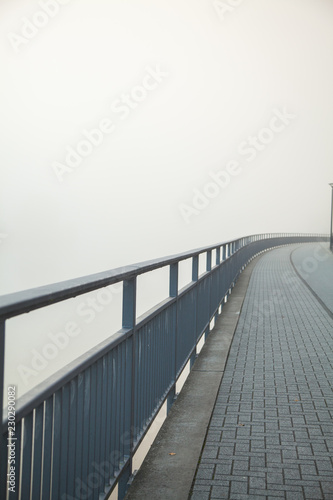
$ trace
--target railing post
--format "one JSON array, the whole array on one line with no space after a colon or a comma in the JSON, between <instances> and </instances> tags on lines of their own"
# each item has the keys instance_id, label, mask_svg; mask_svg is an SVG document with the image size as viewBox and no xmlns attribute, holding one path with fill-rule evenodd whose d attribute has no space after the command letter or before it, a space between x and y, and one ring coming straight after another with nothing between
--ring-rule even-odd
<instances>
[{"instance_id":1,"label":"railing post","mask_svg":"<svg viewBox=\"0 0 333 500\"><path fill-rule=\"evenodd\" d=\"M225 261L226 259L226 245L223 245L222 249L223 247L222 257L222 261Z\"/></svg>"},{"instance_id":2,"label":"railing post","mask_svg":"<svg viewBox=\"0 0 333 500\"><path fill-rule=\"evenodd\" d=\"M211 300L212 292L212 277L211 273L210 273L212 269L212 250L208 250L206 254L206 272L209 272L210 274L210 276L206 279L209 279L209 306L208 304L209 312L209 316L210 318L211 310L211 306L212 298ZM208 326L208 334L210 331L210 323Z\"/></svg>"},{"instance_id":3,"label":"railing post","mask_svg":"<svg viewBox=\"0 0 333 500\"><path fill-rule=\"evenodd\" d=\"M219 266L221 259L221 248L219 247L217 248L216 249L216 266ZM218 279L218 283L217 286L219 291L220 275L218 271L217 277L218 275L217 281ZM218 318L219 313L218 315L219 306L218 309L215 315L215 325Z\"/></svg>"},{"instance_id":4,"label":"railing post","mask_svg":"<svg viewBox=\"0 0 333 500\"><path fill-rule=\"evenodd\" d=\"M216 248L216 265L218 266L220 264L221 260L221 247L217 247L219 248Z\"/></svg>"},{"instance_id":5,"label":"railing post","mask_svg":"<svg viewBox=\"0 0 333 500\"><path fill-rule=\"evenodd\" d=\"M197 340L197 335L198 313L197 309L198 303L198 285L196 285L195 290L195 312L194 325L193 340L193 344L195 347ZM199 277L199 255L197 255L192 257L192 280L193 282L197 282ZM191 369L196 357L196 353L194 350L194 353L191 358L190 361L190 369Z\"/></svg>"},{"instance_id":6,"label":"railing post","mask_svg":"<svg viewBox=\"0 0 333 500\"><path fill-rule=\"evenodd\" d=\"M197 255L192 258L192 281L198 281L199 267L199 256Z\"/></svg>"},{"instance_id":7,"label":"railing post","mask_svg":"<svg viewBox=\"0 0 333 500\"><path fill-rule=\"evenodd\" d=\"M127 329L131 329L135 326L136 306L136 277L128 280L124 280L123 285L123 300L122 323L122 327Z\"/></svg>"},{"instance_id":8,"label":"railing post","mask_svg":"<svg viewBox=\"0 0 333 500\"><path fill-rule=\"evenodd\" d=\"M170 271L169 292L169 296L172 297L177 297L178 295L178 282L179 266L178 261L177 263L171 264L170 267Z\"/></svg>"},{"instance_id":9,"label":"railing post","mask_svg":"<svg viewBox=\"0 0 333 500\"><path fill-rule=\"evenodd\" d=\"M207 272L211 271L212 267L212 252L210 249L206 254L206 270Z\"/></svg>"},{"instance_id":10,"label":"railing post","mask_svg":"<svg viewBox=\"0 0 333 500\"><path fill-rule=\"evenodd\" d=\"M173 353L174 359L172 360L173 364L173 385L167 398L166 409L167 416L175 399L176 391L177 360L178 333L178 301L176 301L176 307L173 315L174 325L174 346ZM170 269L169 284L169 296L178 298L178 286L179 266L179 262L171 264L169 268Z\"/></svg>"},{"instance_id":11,"label":"railing post","mask_svg":"<svg viewBox=\"0 0 333 500\"><path fill-rule=\"evenodd\" d=\"M123 398L130 397L130 411L127 416L130 420L130 446L129 451L130 459L128 468L123 471L118 483L118 497L119 499L124 497L127 489L129 479L132 473L133 467L132 467L134 443L135 421L134 409L135 397L135 374L136 370L135 361L135 335L136 313L136 277L123 281L122 321L122 327L125 329L132 329L133 331L132 335L126 340L127 344L126 349L126 358L128 357L127 354L131 354L131 363L126 363L126 380L131 381L131 387L125 387L125 393Z\"/></svg>"}]
</instances>

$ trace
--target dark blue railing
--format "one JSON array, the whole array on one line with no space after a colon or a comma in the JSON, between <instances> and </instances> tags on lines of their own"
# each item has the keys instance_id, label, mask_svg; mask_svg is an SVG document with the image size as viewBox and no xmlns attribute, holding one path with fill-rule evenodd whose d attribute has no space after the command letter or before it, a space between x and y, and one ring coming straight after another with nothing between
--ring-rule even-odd
<instances>
[{"instance_id":1,"label":"dark blue railing","mask_svg":"<svg viewBox=\"0 0 333 500\"><path fill-rule=\"evenodd\" d=\"M217 317L225 298L230 292L238 276L253 257L263 251L280 245L328 240L327 236L320 235L280 234L250 236L173 256L0 297L0 325L1 357L0 398L3 423L1 450L1 499L45 500L96 499L107 498L118 483L119 499L123 497L132 471L132 459L156 415L166 401L169 409L175 396L176 381L188 362L192 364L196 354L196 346L200 339L208 335L211 320ZM2 409L3 395L5 320L112 284L123 281L123 296L122 329L28 393L17 401L15 428L15 492L8 492L7 473L10 444L14 442L8 434L8 414ZM138 275L169 266L169 297L136 322L136 282ZM178 283L179 262L192 258L192 282L179 291ZM206 254L206 272L199 277L199 254ZM212 253L216 249L216 262L212 267Z\"/></svg>"}]
</instances>

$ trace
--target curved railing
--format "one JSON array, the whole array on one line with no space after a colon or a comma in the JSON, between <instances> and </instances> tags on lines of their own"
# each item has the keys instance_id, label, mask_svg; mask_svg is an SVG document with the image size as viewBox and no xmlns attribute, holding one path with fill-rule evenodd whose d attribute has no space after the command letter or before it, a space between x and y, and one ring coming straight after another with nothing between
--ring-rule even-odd
<instances>
[{"instance_id":1,"label":"curved railing","mask_svg":"<svg viewBox=\"0 0 333 500\"><path fill-rule=\"evenodd\" d=\"M119 498L123 497L132 469L133 456L159 410L166 400L170 408L175 395L176 382L187 362L195 359L197 342L208 335L211 320L219 314L225 298L230 292L239 274L253 257L263 251L280 245L329 240L327 235L269 234L249 236L172 256L43 287L0 297L0 320L1 358L0 401L3 402L5 320L118 282L123 282L122 329L28 393L17 401L14 432L8 432L8 411L4 412L1 451L1 500L7 498L60 500L107 498L118 483ZM136 322L136 280L139 275L169 266L169 298L158 304ZM192 258L192 281L180 290L178 284L179 262ZM15 449L15 492L8 493L9 463L11 449ZM206 254L206 272L199 277L199 254ZM212 253L215 249L216 261L212 267Z\"/></svg>"}]
</instances>

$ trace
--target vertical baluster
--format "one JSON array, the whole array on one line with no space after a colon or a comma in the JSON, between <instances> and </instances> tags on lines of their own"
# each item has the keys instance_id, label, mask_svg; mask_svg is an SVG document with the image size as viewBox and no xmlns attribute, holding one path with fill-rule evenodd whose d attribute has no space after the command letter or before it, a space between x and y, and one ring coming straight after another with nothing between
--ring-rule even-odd
<instances>
[{"instance_id":1,"label":"vertical baluster","mask_svg":"<svg viewBox=\"0 0 333 500\"><path fill-rule=\"evenodd\" d=\"M112 351L107 354L106 363L106 410L107 417L106 426L105 440L106 446L106 459L109 465L109 479L108 484L110 484L112 479L113 470L112 463L112 457L111 453L112 451L111 440L112 428L111 430L112 420L112 414L114 410L112 406Z\"/></svg>"},{"instance_id":2,"label":"vertical baluster","mask_svg":"<svg viewBox=\"0 0 333 500\"><path fill-rule=\"evenodd\" d=\"M147 374L148 398L148 403L146 413L146 425L154 406L153 396L154 388L155 380L154 380L157 375L154 370L153 353L153 326L149 323L148 330L148 343L147 347L148 353ZM152 377L152 373L156 374Z\"/></svg>"},{"instance_id":3,"label":"vertical baluster","mask_svg":"<svg viewBox=\"0 0 333 500\"><path fill-rule=\"evenodd\" d=\"M100 444L100 453L99 464L103 463L107 460L106 441L107 431L107 427L110 416L107 412L107 401L108 397L107 384L107 354L101 359L102 369L101 392L102 401L101 402L101 421ZM109 484L107 479L102 473L103 477L103 484L105 485Z\"/></svg>"},{"instance_id":4,"label":"vertical baluster","mask_svg":"<svg viewBox=\"0 0 333 500\"><path fill-rule=\"evenodd\" d=\"M99 465L101 462L101 430L103 423L101 418L102 410L102 387L103 383L102 376L102 359L99 359L96 363L96 416L95 439L95 457L94 462ZM98 487L94 488L98 491L102 488L101 487L97 488ZM96 500L100 496L96 492ZM95 467L93 472L96 473Z\"/></svg>"},{"instance_id":5,"label":"vertical baluster","mask_svg":"<svg viewBox=\"0 0 333 500\"><path fill-rule=\"evenodd\" d=\"M120 389L119 370L119 366L121 362L121 345L118 345L115 350L114 354L113 365L113 426L112 424L113 445L112 449L113 455L113 464L115 479L117 481L119 474L119 441L120 425L119 420L120 402Z\"/></svg>"},{"instance_id":6,"label":"vertical baluster","mask_svg":"<svg viewBox=\"0 0 333 500\"><path fill-rule=\"evenodd\" d=\"M134 384L134 377L132 373L132 370L136 363L132 359L133 353L135 350L133 347L134 337L132 336L126 340L125 348L126 348L125 379L125 434L126 438L124 441L124 452L125 456L131 456L133 449L133 436L135 432L134 427L135 427L134 406L134 399L132 402L132 392L134 392L132 388L132 384Z\"/></svg>"},{"instance_id":7,"label":"vertical baluster","mask_svg":"<svg viewBox=\"0 0 333 500\"><path fill-rule=\"evenodd\" d=\"M51 469L52 447L52 440L53 418L53 397L51 396L45 401L44 406L44 432L43 455L42 494L42 500L50 498L51 494Z\"/></svg>"},{"instance_id":8,"label":"vertical baluster","mask_svg":"<svg viewBox=\"0 0 333 500\"><path fill-rule=\"evenodd\" d=\"M41 490L42 468L42 453L43 435L44 431L43 427L44 413L44 405L43 403L38 406L34 412L35 413L34 420L33 445L33 461L32 468L33 472L32 477L32 499L39 499Z\"/></svg>"},{"instance_id":9,"label":"vertical baluster","mask_svg":"<svg viewBox=\"0 0 333 500\"><path fill-rule=\"evenodd\" d=\"M144 396L143 419L144 429L145 431L147 420L147 416L149 405L149 389L148 391L150 381L149 372L149 340L150 328L148 324L141 333L144 333L143 339L144 345L145 358L144 367L144 383L143 388Z\"/></svg>"},{"instance_id":10,"label":"vertical baluster","mask_svg":"<svg viewBox=\"0 0 333 500\"><path fill-rule=\"evenodd\" d=\"M90 373L91 380L90 387L90 427L88 436L89 442L88 472L88 476L96 473L93 463L97 461L95 453L97 426L97 420L96 416L97 410L97 365L95 362L92 366L91 364ZM98 497L98 491L95 487L93 489L91 498L94 500Z\"/></svg>"},{"instance_id":11,"label":"vertical baluster","mask_svg":"<svg viewBox=\"0 0 333 500\"><path fill-rule=\"evenodd\" d=\"M23 442L22 465L22 485L21 490L24 496L24 500L31 498L31 485L32 463L32 449L33 427L33 411L24 418Z\"/></svg>"},{"instance_id":12,"label":"vertical baluster","mask_svg":"<svg viewBox=\"0 0 333 500\"><path fill-rule=\"evenodd\" d=\"M113 470L114 476L117 469L116 444L116 439L118 431L117 424L117 409L118 405L117 392L117 387L118 383L117 378L117 368L116 368L118 361L119 349L118 345L112 352L112 383L111 388L112 400L112 404L111 423L112 421L111 430L111 450Z\"/></svg>"},{"instance_id":13,"label":"vertical baluster","mask_svg":"<svg viewBox=\"0 0 333 500\"><path fill-rule=\"evenodd\" d=\"M86 438L83 432L83 428L85 416L84 409L84 400L85 378L85 372L78 374L77 381L77 392L76 421L76 439L75 458L74 481L74 488L76 487L76 483L83 477L82 472L82 466L84 458L83 455L83 443Z\"/></svg>"},{"instance_id":14,"label":"vertical baluster","mask_svg":"<svg viewBox=\"0 0 333 500\"><path fill-rule=\"evenodd\" d=\"M89 473L89 465L90 431L91 427L90 414L90 404L91 382L91 368L87 368L84 372L84 378L82 383L83 395L82 393L83 401L83 405L82 422L83 426L82 439L82 458L81 473L78 477L82 477L83 482L86 484L86 479Z\"/></svg>"},{"instance_id":15,"label":"vertical baluster","mask_svg":"<svg viewBox=\"0 0 333 500\"><path fill-rule=\"evenodd\" d=\"M119 498L124 498L127 487L128 480L131 474L131 463L124 469L124 465L126 458L124 455L124 434L125 412L125 346L123 342L120 347L120 357L118 366L119 392L119 434L118 445L117 449L119 458L119 471L120 475L118 483L118 490Z\"/></svg>"},{"instance_id":16,"label":"vertical baluster","mask_svg":"<svg viewBox=\"0 0 333 500\"><path fill-rule=\"evenodd\" d=\"M69 402L69 426L68 449L67 458L68 462L67 471L67 484L66 491L69 496L74 496L75 480L75 474L76 450L77 444L80 439L80 436L77 440L77 434L80 430L80 428L77 428L77 413L78 387L78 377L75 377L75 379L71 380L69 390L70 401Z\"/></svg>"},{"instance_id":17,"label":"vertical baluster","mask_svg":"<svg viewBox=\"0 0 333 500\"><path fill-rule=\"evenodd\" d=\"M68 458L68 445L69 433L70 411L69 400L70 402L70 393L69 384L62 387L62 397L61 420L61 444L60 467L60 497L66 493L67 487L67 480Z\"/></svg>"},{"instance_id":18,"label":"vertical baluster","mask_svg":"<svg viewBox=\"0 0 333 500\"><path fill-rule=\"evenodd\" d=\"M140 395L141 387L141 373L142 353L141 348L140 339L137 335L133 341L135 344L134 351L136 356L135 365L135 373L131 375L133 376L132 384L134 384L133 391L134 389L134 403L133 416L134 420L132 426L131 432L133 435L133 441L131 444L131 454L134 447L138 436L140 432L140 409L141 393Z\"/></svg>"},{"instance_id":19,"label":"vertical baluster","mask_svg":"<svg viewBox=\"0 0 333 500\"><path fill-rule=\"evenodd\" d=\"M118 453L120 466L119 469L123 466L123 453L121 439L123 435L124 430L124 364L125 360L124 351L124 345L120 343L119 350L119 355L117 368L118 404L118 422L117 429L118 427L117 445L116 449Z\"/></svg>"},{"instance_id":20,"label":"vertical baluster","mask_svg":"<svg viewBox=\"0 0 333 500\"><path fill-rule=\"evenodd\" d=\"M53 433L52 456L52 490L51 496L52 500L56 500L60 498L59 486L60 474L60 457L61 445L62 423L61 413L62 403L62 392L60 388L54 395L53 404Z\"/></svg>"}]
</instances>

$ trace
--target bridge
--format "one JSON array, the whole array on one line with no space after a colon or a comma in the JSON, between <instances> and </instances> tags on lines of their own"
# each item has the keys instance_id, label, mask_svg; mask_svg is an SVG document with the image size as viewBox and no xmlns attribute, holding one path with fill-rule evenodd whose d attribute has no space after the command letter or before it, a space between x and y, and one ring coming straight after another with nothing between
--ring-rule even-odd
<instances>
[{"instance_id":1,"label":"bridge","mask_svg":"<svg viewBox=\"0 0 333 500\"><path fill-rule=\"evenodd\" d=\"M180 254L0 297L1 365L0 396L3 425L1 436L1 500L27 499L128 499L199 500L260 498L333 499L333 398L332 394L333 374L333 257L328 248L326 235L298 234L265 234L249 236ZM114 284L123 283L122 329L17 400L13 411L6 401L14 401L15 388L4 387L5 324L8 319ZM136 309L136 284L139 276L161 268L169 268L169 297L137 320ZM163 410L167 418L141 467L137 472L137 456L146 437ZM183 288L179 287L179 269L182 262L191 259L192 281ZM206 272L199 273L199 256L206 257ZM181 392L182 379L188 370L189 375Z\"/></svg>"}]
</instances>

